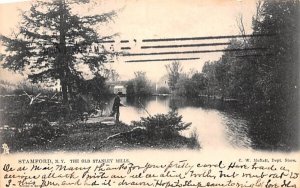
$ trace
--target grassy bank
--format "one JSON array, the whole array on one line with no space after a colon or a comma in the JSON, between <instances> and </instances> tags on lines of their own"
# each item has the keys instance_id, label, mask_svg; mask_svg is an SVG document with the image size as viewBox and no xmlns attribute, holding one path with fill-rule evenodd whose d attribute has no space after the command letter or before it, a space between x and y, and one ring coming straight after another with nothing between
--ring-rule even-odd
<instances>
[{"instance_id":1,"label":"grassy bank","mask_svg":"<svg viewBox=\"0 0 300 188\"><path fill-rule=\"evenodd\" d=\"M117 149L133 149L154 148L158 149L177 148L200 148L197 139L184 137L179 134L166 138L149 137L149 135L144 128L135 126L129 126L121 123L119 124L110 125L99 123L70 123L51 125L46 125L42 123L41 125L37 125L25 130L16 130L7 129L1 130L1 146L4 142L10 147L10 152L35 151L39 152L48 151L109 151Z\"/></svg>"}]
</instances>

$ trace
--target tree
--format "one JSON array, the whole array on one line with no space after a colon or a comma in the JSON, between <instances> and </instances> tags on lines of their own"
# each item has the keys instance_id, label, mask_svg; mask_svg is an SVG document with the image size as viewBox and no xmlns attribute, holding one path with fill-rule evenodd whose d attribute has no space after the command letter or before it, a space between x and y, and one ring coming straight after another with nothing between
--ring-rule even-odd
<instances>
[{"instance_id":1,"label":"tree","mask_svg":"<svg viewBox=\"0 0 300 188\"><path fill-rule=\"evenodd\" d=\"M250 131L253 131L255 135L260 134L259 139L263 139L265 143L277 144L279 145L284 143L289 146L296 146L299 142L299 135L295 134L299 132L299 83L299 15L300 5L299 0L291 0L281 1L266 0L262 1L258 1L256 14L253 18L253 34L260 35L269 35L265 37L252 37L245 40L231 40L231 44L226 48L245 48L245 47L258 48L263 47L267 49L263 51L241 52L225 52L220 60L216 61L213 65L214 69L214 76L208 77L210 79L216 78L218 88L222 90L222 93L229 97L243 101L245 107L251 114L253 120ZM243 34L242 20L240 20L240 29ZM208 72L208 64L202 72ZM289 135L287 138L283 135Z\"/></svg>"},{"instance_id":2,"label":"tree","mask_svg":"<svg viewBox=\"0 0 300 188\"><path fill-rule=\"evenodd\" d=\"M180 75L182 71L182 67L180 63L181 62L175 61L173 62L172 63L165 66L167 70L169 77L169 79L168 84L171 91L174 91L176 88L176 83L178 82Z\"/></svg>"},{"instance_id":3,"label":"tree","mask_svg":"<svg viewBox=\"0 0 300 188\"><path fill-rule=\"evenodd\" d=\"M206 90L208 83L208 81L204 73L197 73L192 76L191 80L195 88L195 95L200 95L205 90Z\"/></svg>"},{"instance_id":4,"label":"tree","mask_svg":"<svg viewBox=\"0 0 300 188\"><path fill-rule=\"evenodd\" d=\"M134 84L134 80L133 79L128 81L127 80L126 86L127 84L126 91L126 92L128 96L132 96L135 95Z\"/></svg>"},{"instance_id":5,"label":"tree","mask_svg":"<svg viewBox=\"0 0 300 188\"><path fill-rule=\"evenodd\" d=\"M202 69L202 71L205 75L207 79L207 90L206 92L208 96L212 96L211 95L215 97L218 93L218 84L216 78L216 74L215 70L216 62L214 62L206 61Z\"/></svg>"},{"instance_id":6,"label":"tree","mask_svg":"<svg viewBox=\"0 0 300 188\"><path fill-rule=\"evenodd\" d=\"M120 81L119 80L120 76L117 71L111 68L103 70L103 77L109 81L114 82Z\"/></svg>"},{"instance_id":7,"label":"tree","mask_svg":"<svg viewBox=\"0 0 300 188\"><path fill-rule=\"evenodd\" d=\"M177 82L175 88L177 89L175 90L174 90L176 95L183 96L194 96L194 88L193 84L191 80L186 74L181 74Z\"/></svg>"},{"instance_id":8,"label":"tree","mask_svg":"<svg viewBox=\"0 0 300 188\"><path fill-rule=\"evenodd\" d=\"M163 87L158 87L156 92L159 94L169 94L170 93L169 88L162 86Z\"/></svg>"},{"instance_id":9,"label":"tree","mask_svg":"<svg viewBox=\"0 0 300 188\"><path fill-rule=\"evenodd\" d=\"M289 0L287 1L263 1L258 15L253 20L254 34L267 33L275 33L277 37L269 38L264 38L260 40L253 38L250 43L254 46L267 46L269 47L266 54L273 54L270 56L262 56L256 60L258 75L261 81L257 84L257 88L261 90L263 93L265 100L271 102L266 105L272 105L271 103L276 101L286 105L293 101L297 101L297 97L299 94L299 77L299 4L300 6L299 0Z\"/></svg>"},{"instance_id":10,"label":"tree","mask_svg":"<svg viewBox=\"0 0 300 188\"><path fill-rule=\"evenodd\" d=\"M190 78L185 74L181 74L181 75L176 85L176 89L175 91L177 95L193 97L198 96L205 90L208 84L208 81L204 73L195 73Z\"/></svg>"},{"instance_id":11,"label":"tree","mask_svg":"<svg viewBox=\"0 0 300 188\"><path fill-rule=\"evenodd\" d=\"M135 74L135 78L127 82L127 94L130 95L136 95L143 96L152 94L154 90L153 84L148 80L146 76L146 72L138 71L133 73Z\"/></svg>"},{"instance_id":12,"label":"tree","mask_svg":"<svg viewBox=\"0 0 300 188\"><path fill-rule=\"evenodd\" d=\"M275 1L266 0L262 2L257 15L253 20L253 26L254 34L269 33L277 34L273 37L268 37L260 39L254 38L251 39L250 44L255 47L258 46L267 46L268 50L264 53L269 55L260 56L256 59L252 61L257 68L257 81L255 84L255 90L261 92L253 96L258 99L260 105L255 108L261 108L269 112L268 116L258 118L259 122L272 122L272 127L276 126L276 134L281 136L279 138L281 139L283 131L286 135L292 135L287 139L291 142L299 144L299 135L295 136L295 133L299 133L299 59L299 16L300 4L299 0ZM298 139L293 141L292 137Z\"/></svg>"},{"instance_id":13,"label":"tree","mask_svg":"<svg viewBox=\"0 0 300 188\"><path fill-rule=\"evenodd\" d=\"M6 54L0 56L0 60L4 61L3 67L18 72L22 72L30 70L28 77L32 82L59 83L62 90L63 103L67 104L72 93L72 88L74 84L74 80L82 78L82 73L78 67L82 64L86 64L92 73L98 72L102 69L102 65L106 60L109 52L95 44L95 42L99 44L102 40L111 37L100 37L97 33L94 28L98 23L107 22L111 20L115 15L114 11L100 15L86 16L80 16L72 12L72 7L91 2L87 0L82 1L78 0L57 0L55 1L38 1L33 3L29 11L23 13L23 15L18 32L14 33L12 37L0 36L0 39L6 48Z\"/></svg>"}]
</instances>

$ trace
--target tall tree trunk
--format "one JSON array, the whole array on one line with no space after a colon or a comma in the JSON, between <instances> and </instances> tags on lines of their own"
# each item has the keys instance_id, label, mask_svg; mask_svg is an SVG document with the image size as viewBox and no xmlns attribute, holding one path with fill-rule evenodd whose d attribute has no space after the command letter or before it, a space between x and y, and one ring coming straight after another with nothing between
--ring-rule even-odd
<instances>
[{"instance_id":1,"label":"tall tree trunk","mask_svg":"<svg viewBox=\"0 0 300 188\"><path fill-rule=\"evenodd\" d=\"M62 90L63 104L67 104L68 102L68 97L67 84L65 80L63 79L60 80L61 84L60 82Z\"/></svg>"},{"instance_id":2,"label":"tall tree trunk","mask_svg":"<svg viewBox=\"0 0 300 188\"><path fill-rule=\"evenodd\" d=\"M65 60L65 51L66 47L65 34L65 17L64 13L65 9L65 2L66 1L62 0L60 2L60 20L59 33L60 31L59 40L59 66L61 69L61 75L60 77L62 90L63 104L68 104L69 99L68 98L68 80L66 72L67 72L66 70L68 67Z\"/></svg>"},{"instance_id":3,"label":"tall tree trunk","mask_svg":"<svg viewBox=\"0 0 300 188\"><path fill-rule=\"evenodd\" d=\"M68 87L68 91L67 89L68 93L69 99L70 100L72 101L74 98L72 89L73 87L72 88L72 83L69 81L67 85Z\"/></svg>"}]
</instances>

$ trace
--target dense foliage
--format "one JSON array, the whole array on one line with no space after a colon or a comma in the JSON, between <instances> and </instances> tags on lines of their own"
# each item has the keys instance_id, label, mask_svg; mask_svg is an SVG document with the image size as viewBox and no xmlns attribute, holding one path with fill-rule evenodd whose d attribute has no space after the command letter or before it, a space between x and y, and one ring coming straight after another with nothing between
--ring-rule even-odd
<instances>
[{"instance_id":1,"label":"dense foliage","mask_svg":"<svg viewBox=\"0 0 300 188\"><path fill-rule=\"evenodd\" d=\"M93 73L101 71L102 65L106 60L109 53L98 44L103 40L110 37L100 37L94 28L97 24L110 21L115 16L115 12L111 12L99 15L92 15L80 16L73 11L73 7L77 4L81 5L90 1L64 0L58 0L56 1L37 1L33 3L29 11L23 13L23 18L20 24L19 31L15 32L12 37L9 37L0 35L0 39L5 47L6 53L0 55L0 59L4 60L4 67L12 70L21 72L30 70L28 77L31 81L49 83L50 86L54 86L54 84L60 84L64 103L68 102L70 94L74 88L76 79L83 79L82 67L87 67Z\"/></svg>"},{"instance_id":2,"label":"dense foliage","mask_svg":"<svg viewBox=\"0 0 300 188\"><path fill-rule=\"evenodd\" d=\"M180 131L185 130L192 124L190 123L186 123L182 122L182 116L179 115L175 112L170 112L167 114L157 114L153 116L150 116L143 118L142 117L140 121L133 121L132 123L134 126L145 127L148 134L151 139L168 139L173 138L176 136L178 136Z\"/></svg>"},{"instance_id":3,"label":"dense foliage","mask_svg":"<svg viewBox=\"0 0 300 188\"><path fill-rule=\"evenodd\" d=\"M161 86L163 87L158 87L156 93L159 94L170 94L170 91L168 87L167 87Z\"/></svg>"},{"instance_id":4,"label":"dense foliage","mask_svg":"<svg viewBox=\"0 0 300 188\"><path fill-rule=\"evenodd\" d=\"M254 120L255 131L258 131L266 133L260 138L256 138L267 144L274 143L279 145L286 142L283 137L283 133L288 135L289 142L300 143L296 139L299 132L299 122L298 118L299 112L299 14L300 9L298 0L277 1L266 1L258 2L256 15L253 19L253 34L270 34L269 36L244 38L243 40L232 40L228 48L262 47L267 49L250 52L225 52L220 60L213 62L206 62L203 68L203 72L208 79L209 90L207 92L211 95L218 95L224 98L233 98L237 99L243 103L250 113Z\"/></svg>"},{"instance_id":5,"label":"dense foliage","mask_svg":"<svg viewBox=\"0 0 300 188\"><path fill-rule=\"evenodd\" d=\"M147 79L146 74L147 73L139 71L134 73L136 77L128 81L126 85L127 85L127 95L130 96L136 95L140 96L144 96L153 94L154 92L154 87L150 80Z\"/></svg>"},{"instance_id":6,"label":"dense foliage","mask_svg":"<svg viewBox=\"0 0 300 188\"><path fill-rule=\"evenodd\" d=\"M196 73L189 77L185 74L181 74L176 85L175 93L176 95L193 97L201 95L206 94L207 85L207 79L203 73Z\"/></svg>"},{"instance_id":7,"label":"dense foliage","mask_svg":"<svg viewBox=\"0 0 300 188\"><path fill-rule=\"evenodd\" d=\"M182 73L182 68L181 64L177 61L176 61L172 62L172 63L165 66L168 73L168 85L171 91L173 91L177 89L177 87L176 86L180 77L181 71Z\"/></svg>"}]
</instances>

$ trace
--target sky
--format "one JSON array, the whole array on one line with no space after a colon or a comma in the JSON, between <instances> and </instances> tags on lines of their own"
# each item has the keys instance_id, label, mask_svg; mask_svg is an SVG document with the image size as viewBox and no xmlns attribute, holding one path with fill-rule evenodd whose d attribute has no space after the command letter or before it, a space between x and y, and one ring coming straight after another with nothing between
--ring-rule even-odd
<instances>
[{"instance_id":1,"label":"sky","mask_svg":"<svg viewBox=\"0 0 300 188\"><path fill-rule=\"evenodd\" d=\"M179 0L102 0L98 0L97 3L91 5L76 7L73 12L84 14L102 13L114 10L118 11L117 17L115 17L113 22L102 25L99 33L104 36L119 33L115 38L114 48L117 51L125 45L120 43L121 40L129 40L125 47L130 47L130 53L142 53L197 50L218 49L224 49L227 45L212 47L194 47L170 49L141 49L141 46L150 45L181 45L211 43L220 42L225 44L229 40L217 40L195 41L155 42L145 43L141 41L145 39L173 38L192 37L203 37L208 36L231 35L239 34L236 19L242 14L244 23L246 29L246 33L251 34L251 25L252 17L255 12L256 0L187 0L183 1ZM129 79L133 77L135 71L145 71L149 79L156 81L166 73L165 65L173 61L145 62L132 63L125 62L130 60L153 59L190 58L199 58L195 60L180 61L184 71L188 71L194 69L201 72L204 62L210 60L218 60L223 53L200 53L202 54L170 55L165 55L141 57L137 56L131 57L121 57L114 59L114 63L110 63L106 64L107 67L115 69L120 75L123 80ZM10 35L13 29L17 26L21 16L19 9L27 11L30 7L30 1L14 3L0 3L0 33L6 35ZM1 79L18 81L23 78L18 74L14 74L2 69L1 72Z\"/></svg>"}]
</instances>

